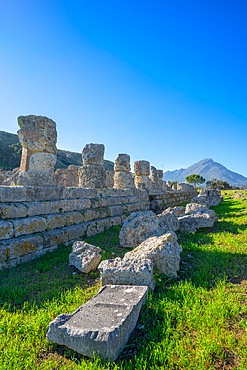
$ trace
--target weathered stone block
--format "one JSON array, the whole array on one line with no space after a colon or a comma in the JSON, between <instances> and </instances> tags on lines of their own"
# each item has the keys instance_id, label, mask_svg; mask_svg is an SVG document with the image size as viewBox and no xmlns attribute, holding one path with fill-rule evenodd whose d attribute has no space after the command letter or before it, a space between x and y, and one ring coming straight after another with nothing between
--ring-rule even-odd
<instances>
[{"instance_id":1,"label":"weathered stone block","mask_svg":"<svg viewBox=\"0 0 247 370\"><path fill-rule=\"evenodd\" d=\"M3 239L8 239L12 237L13 237L14 233L13 224L11 222L5 221L0 221L0 240Z\"/></svg>"},{"instance_id":2,"label":"weathered stone block","mask_svg":"<svg viewBox=\"0 0 247 370\"><path fill-rule=\"evenodd\" d=\"M52 214L45 217L46 221L46 229L49 230L53 229L58 228L64 227L67 223L67 214Z\"/></svg>"},{"instance_id":3,"label":"weathered stone block","mask_svg":"<svg viewBox=\"0 0 247 370\"><path fill-rule=\"evenodd\" d=\"M114 188L123 189L131 189L135 187L134 183L134 179L132 175L133 174L129 172L119 171L120 172L115 172L114 177Z\"/></svg>"},{"instance_id":4,"label":"weathered stone block","mask_svg":"<svg viewBox=\"0 0 247 370\"><path fill-rule=\"evenodd\" d=\"M177 271L179 271L180 259L180 254L182 250L180 246L177 242L177 238L176 233L172 232L159 236L154 236L149 238L143 242L137 247L133 250L125 254L124 259L132 258L143 259L150 259L154 265L157 269L159 273L163 273L167 276L171 278L177 278Z\"/></svg>"},{"instance_id":5,"label":"weathered stone block","mask_svg":"<svg viewBox=\"0 0 247 370\"><path fill-rule=\"evenodd\" d=\"M139 161L135 161L134 164L134 171L137 176L141 176L144 175L149 176L150 174L150 162L143 160Z\"/></svg>"},{"instance_id":6,"label":"weathered stone block","mask_svg":"<svg viewBox=\"0 0 247 370\"><path fill-rule=\"evenodd\" d=\"M79 270L84 273L88 273L93 270L95 270L100 262L101 258L101 254L100 253L102 252L101 248L95 246L87 243L83 241L77 241L73 244L72 249L72 251L69 256L69 264L74 266Z\"/></svg>"},{"instance_id":7,"label":"weathered stone block","mask_svg":"<svg viewBox=\"0 0 247 370\"><path fill-rule=\"evenodd\" d=\"M64 229L65 240L68 241L73 241L77 239L81 238L85 235L87 226L84 224L79 224L77 225L69 226L64 228L63 231Z\"/></svg>"},{"instance_id":8,"label":"weathered stone block","mask_svg":"<svg viewBox=\"0 0 247 370\"><path fill-rule=\"evenodd\" d=\"M121 171L128 172L129 172L131 168L130 167L130 156L127 154L119 154L115 161L114 166L114 171L117 172Z\"/></svg>"},{"instance_id":9,"label":"weathered stone block","mask_svg":"<svg viewBox=\"0 0 247 370\"><path fill-rule=\"evenodd\" d=\"M31 217L18 219L12 220L13 224L15 236L16 237L23 235L35 233L44 231L46 228L46 219L42 217Z\"/></svg>"},{"instance_id":10,"label":"weathered stone block","mask_svg":"<svg viewBox=\"0 0 247 370\"><path fill-rule=\"evenodd\" d=\"M42 234L44 248L48 248L56 246L63 243L67 242L68 240L67 236L65 236L64 228L60 229L56 229L47 231Z\"/></svg>"},{"instance_id":11,"label":"weathered stone block","mask_svg":"<svg viewBox=\"0 0 247 370\"><path fill-rule=\"evenodd\" d=\"M82 160L83 166L95 164L103 165L104 163L104 153L105 149L103 144L96 144L90 143L85 146L82 152Z\"/></svg>"},{"instance_id":12,"label":"weathered stone block","mask_svg":"<svg viewBox=\"0 0 247 370\"><path fill-rule=\"evenodd\" d=\"M41 236L35 236L31 235L29 236L21 237L9 239L10 240L2 241L0 244L2 249L6 251L7 251L7 255L8 259L14 259L25 255L31 253L33 253L39 250L43 249L43 240Z\"/></svg>"},{"instance_id":13,"label":"weathered stone block","mask_svg":"<svg viewBox=\"0 0 247 370\"><path fill-rule=\"evenodd\" d=\"M149 237L157 230L159 226L159 222L157 216L151 211L142 212L135 212L130 215L125 221L123 225L119 235L120 245L126 247L132 247L137 245Z\"/></svg>"},{"instance_id":14,"label":"weathered stone block","mask_svg":"<svg viewBox=\"0 0 247 370\"><path fill-rule=\"evenodd\" d=\"M8 219L15 218L26 217L27 215L27 209L24 204L18 203L3 203L1 204L0 205L0 218L3 219Z\"/></svg>"},{"instance_id":15,"label":"weathered stone block","mask_svg":"<svg viewBox=\"0 0 247 370\"><path fill-rule=\"evenodd\" d=\"M47 339L55 343L66 346L85 356L91 357L95 354L106 360L115 361L128 341L130 336L136 325L141 308L147 300L147 287L135 286L124 286L110 285L102 288L96 296L79 308L71 315L62 314L50 323L47 335Z\"/></svg>"},{"instance_id":16,"label":"weathered stone block","mask_svg":"<svg viewBox=\"0 0 247 370\"><path fill-rule=\"evenodd\" d=\"M102 285L132 285L147 286L153 291L155 287L155 283L153 275L153 263L148 259L141 259L127 258L123 260L120 257L115 259L105 260L101 262L98 268L100 272L101 276Z\"/></svg>"}]
</instances>

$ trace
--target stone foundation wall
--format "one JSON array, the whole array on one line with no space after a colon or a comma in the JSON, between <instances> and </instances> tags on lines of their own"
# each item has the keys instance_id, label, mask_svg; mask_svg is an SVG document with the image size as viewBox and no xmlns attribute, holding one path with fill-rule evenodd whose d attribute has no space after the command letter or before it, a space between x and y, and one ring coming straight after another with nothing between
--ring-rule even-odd
<instances>
[{"instance_id":1,"label":"stone foundation wall","mask_svg":"<svg viewBox=\"0 0 247 370\"><path fill-rule=\"evenodd\" d=\"M47 252L55 249L59 244L72 242L86 236L90 236L107 229L114 225L120 225L131 212L150 209L150 203L146 190L131 189L127 190L115 189L101 189L30 186L26 187L18 186L12 187L0 186L0 269L13 266L19 263L29 261Z\"/></svg>"},{"instance_id":2,"label":"stone foundation wall","mask_svg":"<svg viewBox=\"0 0 247 370\"><path fill-rule=\"evenodd\" d=\"M53 250L60 244L66 244L85 237L94 235L107 229L114 225L121 225L126 217L132 212L151 209L157 212L165 209L170 206L180 205L191 200L196 195L196 191L185 192L180 190L169 191L148 195L147 190L137 189L115 189L77 188L34 186L0 186L0 269L14 266L19 263L29 261L47 252Z\"/></svg>"},{"instance_id":3,"label":"stone foundation wall","mask_svg":"<svg viewBox=\"0 0 247 370\"><path fill-rule=\"evenodd\" d=\"M163 193L151 194L149 195L150 199L150 209L156 212L162 211L169 207L172 207L180 205L186 202L189 202L193 197L197 196L197 191L192 188L192 189L186 191L180 190L174 190L166 191Z\"/></svg>"}]
</instances>

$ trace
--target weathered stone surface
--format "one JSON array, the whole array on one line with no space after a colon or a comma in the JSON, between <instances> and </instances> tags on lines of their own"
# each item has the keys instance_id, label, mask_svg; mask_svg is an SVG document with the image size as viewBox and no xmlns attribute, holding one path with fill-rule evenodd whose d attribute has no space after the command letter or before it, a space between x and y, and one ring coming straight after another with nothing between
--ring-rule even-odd
<instances>
[{"instance_id":1,"label":"weathered stone surface","mask_svg":"<svg viewBox=\"0 0 247 370\"><path fill-rule=\"evenodd\" d=\"M159 235L162 234L166 233L170 231L177 231L179 228L179 222L177 216L173 213L169 213L165 212L164 214L163 212L157 216L159 221Z\"/></svg>"},{"instance_id":2,"label":"weathered stone surface","mask_svg":"<svg viewBox=\"0 0 247 370\"><path fill-rule=\"evenodd\" d=\"M120 172L115 172L114 177L114 188L123 189L131 189L135 187L134 183L134 179L131 172L118 171Z\"/></svg>"},{"instance_id":3,"label":"weathered stone surface","mask_svg":"<svg viewBox=\"0 0 247 370\"><path fill-rule=\"evenodd\" d=\"M35 233L44 231L46 228L46 220L44 217L40 217L36 216L38 217L32 217L17 219L15 219L12 221L14 229L15 237L17 237L23 235Z\"/></svg>"},{"instance_id":4,"label":"weathered stone surface","mask_svg":"<svg viewBox=\"0 0 247 370\"><path fill-rule=\"evenodd\" d=\"M79 187L98 188L105 188L106 186L106 172L104 166L100 164L92 164L88 165L85 165L79 168L78 172L79 180Z\"/></svg>"},{"instance_id":5,"label":"weathered stone surface","mask_svg":"<svg viewBox=\"0 0 247 370\"><path fill-rule=\"evenodd\" d=\"M206 205L204 206L209 207L206 197L202 196L198 197L200 196L195 196L197 197L193 197L191 200L191 203L196 203Z\"/></svg>"},{"instance_id":6,"label":"weathered stone surface","mask_svg":"<svg viewBox=\"0 0 247 370\"><path fill-rule=\"evenodd\" d=\"M208 208L205 204L195 203L188 203L185 208L185 212L184 212L185 214L195 211L208 209Z\"/></svg>"},{"instance_id":7,"label":"weathered stone surface","mask_svg":"<svg viewBox=\"0 0 247 370\"><path fill-rule=\"evenodd\" d=\"M9 218L13 218L26 217L27 215L27 210L26 206L20 203L3 203L1 204L0 205L0 218L5 219Z\"/></svg>"},{"instance_id":8,"label":"weathered stone surface","mask_svg":"<svg viewBox=\"0 0 247 370\"><path fill-rule=\"evenodd\" d=\"M0 239L8 239L12 237L13 237L14 233L13 224L11 222L5 221L0 221Z\"/></svg>"},{"instance_id":9,"label":"weathered stone surface","mask_svg":"<svg viewBox=\"0 0 247 370\"><path fill-rule=\"evenodd\" d=\"M112 285L108 286L104 286L95 297L80 307L70 315L64 314L60 315L50 323L47 335L47 339L55 343L66 346L85 356L91 357L95 354L106 360L115 361L123 349L136 325L141 308L147 299L147 287L135 286L125 286Z\"/></svg>"},{"instance_id":10,"label":"weathered stone surface","mask_svg":"<svg viewBox=\"0 0 247 370\"><path fill-rule=\"evenodd\" d=\"M114 166L114 171L117 172L121 171L128 172L131 170L130 165L130 156L127 154L119 154L115 161Z\"/></svg>"},{"instance_id":11,"label":"weathered stone surface","mask_svg":"<svg viewBox=\"0 0 247 370\"><path fill-rule=\"evenodd\" d=\"M103 165L104 163L104 154L105 148L103 144L97 144L89 143L91 144L86 144L82 152L82 160L83 166L94 164Z\"/></svg>"},{"instance_id":12,"label":"weathered stone surface","mask_svg":"<svg viewBox=\"0 0 247 370\"><path fill-rule=\"evenodd\" d=\"M29 163L29 171L42 172L53 172L56 162L57 158L56 155L49 153L40 152L36 152L31 155Z\"/></svg>"},{"instance_id":13,"label":"weathered stone surface","mask_svg":"<svg viewBox=\"0 0 247 370\"><path fill-rule=\"evenodd\" d=\"M95 246L87 243L83 241L77 241L73 244L72 249L72 251L69 256L69 264L74 266L79 270L84 273L87 273L91 271L96 269L101 259L101 255L100 253L102 252L101 248Z\"/></svg>"},{"instance_id":14,"label":"weathered stone surface","mask_svg":"<svg viewBox=\"0 0 247 370\"><path fill-rule=\"evenodd\" d=\"M192 185L185 183L177 183L176 189L179 190L187 192L190 192L195 190L193 186L194 185Z\"/></svg>"},{"instance_id":15,"label":"weathered stone surface","mask_svg":"<svg viewBox=\"0 0 247 370\"><path fill-rule=\"evenodd\" d=\"M134 164L134 171L137 176L143 176L141 175L149 176L150 174L150 162L143 160L139 160L141 161L135 161Z\"/></svg>"},{"instance_id":16,"label":"weathered stone surface","mask_svg":"<svg viewBox=\"0 0 247 370\"><path fill-rule=\"evenodd\" d=\"M11 259L17 259L18 261L18 258L27 254L34 253L38 251L43 249L43 241L42 237L38 235L39 236L27 235L29 236L24 236L16 238L14 238L6 240L0 242L0 249L1 253L4 249L6 252L6 260ZM0 260L2 260L1 257Z\"/></svg>"},{"instance_id":17,"label":"weathered stone surface","mask_svg":"<svg viewBox=\"0 0 247 370\"><path fill-rule=\"evenodd\" d=\"M105 260L101 262L98 268L100 272L101 276L102 285L132 285L147 286L153 291L155 287L155 283L153 275L153 263L148 259L143 259L127 258L122 260L120 257L115 259Z\"/></svg>"},{"instance_id":18,"label":"weathered stone surface","mask_svg":"<svg viewBox=\"0 0 247 370\"><path fill-rule=\"evenodd\" d=\"M169 207L162 212L162 214L173 213L177 216L179 216L185 214L185 207L183 206L177 206L173 207Z\"/></svg>"},{"instance_id":19,"label":"weathered stone surface","mask_svg":"<svg viewBox=\"0 0 247 370\"><path fill-rule=\"evenodd\" d=\"M123 225L119 235L120 245L124 247L132 247L137 245L150 236L159 228L159 224L158 217L151 211L146 211L142 212L136 212L132 213L129 217L127 217Z\"/></svg>"},{"instance_id":20,"label":"weathered stone surface","mask_svg":"<svg viewBox=\"0 0 247 370\"><path fill-rule=\"evenodd\" d=\"M150 176L143 175L139 175L141 176L135 176L134 179L134 183L136 188L139 189L144 189L148 191L148 192L152 192L153 188L152 182L151 181L149 177Z\"/></svg>"},{"instance_id":21,"label":"weathered stone surface","mask_svg":"<svg viewBox=\"0 0 247 370\"><path fill-rule=\"evenodd\" d=\"M180 254L182 250L180 246L177 242L177 237L174 232L170 232L160 236L154 236L149 238L143 242L133 250L125 254L124 259L134 258L141 259L150 259L154 265L157 269L159 273L163 273L167 276L171 278L177 278L177 272L179 271L180 259Z\"/></svg>"},{"instance_id":22,"label":"weathered stone surface","mask_svg":"<svg viewBox=\"0 0 247 370\"><path fill-rule=\"evenodd\" d=\"M56 143L57 139L56 124L54 121L46 117L40 116L31 115L27 116L22 116L18 117L18 124L20 128L18 132L18 136L22 147L29 149L32 152L42 152L56 154Z\"/></svg>"},{"instance_id":23,"label":"weathered stone surface","mask_svg":"<svg viewBox=\"0 0 247 370\"><path fill-rule=\"evenodd\" d=\"M19 173L17 178L16 179L16 183L17 185L28 186L34 186L34 187L43 185L47 187L48 186L56 186L56 182L54 172L52 171L48 171L40 172L32 170L28 170L28 171L21 172Z\"/></svg>"},{"instance_id":24,"label":"weathered stone surface","mask_svg":"<svg viewBox=\"0 0 247 370\"><path fill-rule=\"evenodd\" d=\"M180 231L183 232L195 232L197 229L207 227L213 227L214 224L217 220L216 213L212 210L206 210L200 209L202 210L195 211L187 214L183 216L178 217L180 224Z\"/></svg>"},{"instance_id":25,"label":"weathered stone surface","mask_svg":"<svg viewBox=\"0 0 247 370\"><path fill-rule=\"evenodd\" d=\"M163 180L163 172L162 170L158 170L153 166L151 166L150 177L150 179L152 183L152 189L156 191L165 191L166 187L165 183Z\"/></svg>"},{"instance_id":26,"label":"weathered stone surface","mask_svg":"<svg viewBox=\"0 0 247 370\"><path fill-rule=\"evenodd\" d=\"M218 189L202 189L198 197L202 197L206 198L208 206L210 207L212 206L216 206L222 202L223 198L222 194L221 196L221 191Z\"/></svg>"},{"instance_id":27,"label":"weathered stone surface","mask_svg":"<svg viewBox=\"0 0 247 370\"><path fill-rule=\"evenodd\" d=\"M114 171L108 170L105 171L106 176L105 187L108 188L113 188L114 186Z\"/></svg>"}]
</instances>

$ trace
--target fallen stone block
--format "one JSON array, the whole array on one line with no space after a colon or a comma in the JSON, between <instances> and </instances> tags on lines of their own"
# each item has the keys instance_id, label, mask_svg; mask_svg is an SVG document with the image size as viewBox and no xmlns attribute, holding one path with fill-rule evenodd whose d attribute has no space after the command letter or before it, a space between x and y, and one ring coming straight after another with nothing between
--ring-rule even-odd
<instances>
[{"instance_id":1,"label":"fallen stone block","mask_svg":"<svg viewBox=\"0 0 247 370\"><path fill-rule=\"evenodd\" d=\"M113 285L108 285L101 288L96 296L87 302L70 315L66 314L62 314L50 323L47 335L47 339L57 344L64 345L73 350L87 357L98 356L106 360L114 361L117 359L135 327L139 316L140 311L147 299L148 288L143 286Z\"/></svg>"},{"instance_id":2,"label":"fallen stone block","mask_svg":"<svg viewBox=\"0 0 247 370\"><path fill-rule=\"evenodd\" d=\"M130 258L149 259L151 260L158 271L158 273L164 273L168 277L173 278L177 278L177 271L179 271L180 263L180 254L182 250L181 246L177 242L177 237L174 232L170 232L160 236L154 236L149 238L143 242L137 247L131 251L125 254L124 259Z\"/></svg>"},{"instance_id":3,"label":"fallen stone block","mask_svg":"<svg viewBox=\"0 0 247 370\"><path fill-rule=\"evenodd\" d=\"M101 276L102 285L134 285L147 286L153 291L155 287L155 283L153 275L153 265L152 261L148 259L143 259L129 258L125 259L117 258L115 259L105 260L101 262L98 268L100 272Z\"/></svg>"},{"instance_id":4,"label":"fallen stone block","mask_svg":"<svg viewBox=\"0 0 247 370\"><path fill-rule=\"evenodd\" d=\"M154 212L150 211L146 211L142 212L134 212L125 220L119 235L120 245L124 247L132 247L137 245L152 235L159 227L159 222L157 217Z\"/></svg>"},{"instance_id":5,"label":"fallen stone block","mask_svg":"<svg viewBox=\"0 0 247 370\"><path fill-rule=\"evenodd\" d=\"M79 270L84 273L88 273L91 271L96 269L101 259L101 255L100 253L102 252L101 248L95 246L87 243L83 241L77 241L73 244L72 249L72 251L69 256L69 265L73 265L74 266Z\"/></svg>"},{"instance_id":6,"label":"fallen stone block","mask_svg":"<svg viewBox=\"0 0 247 370\"><path fill-rule=\"evenodd\" d=\"M213 227L214 223L218 220L216 215L214 211L206 209L206 210L202 209L201 210L195 211L187 214L178 218L180 222L180 231L183 232L195 232L197 229L202 228L209 227Z\"/></svg>"}]
</instances>

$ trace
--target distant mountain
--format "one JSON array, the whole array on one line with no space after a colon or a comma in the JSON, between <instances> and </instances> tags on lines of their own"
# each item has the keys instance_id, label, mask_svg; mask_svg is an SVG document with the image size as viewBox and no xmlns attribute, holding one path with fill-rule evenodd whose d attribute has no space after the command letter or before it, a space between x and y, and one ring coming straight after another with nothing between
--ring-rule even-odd
<instances>
[{"instance_id":1,"label":"distant mountain","mask_svg":"<svg viewBox=\"0 0 247 370\"><path fill-rule=\"evenodd\" d=\"M165 171L163 178L166 181L170 181L185 182L186 176L193 174L198 174L204 177L207 181L215 179L219 180L226 181L231 185L241 187L247 184L247 178L243 176L228 169L221 164L213 161L212 159L206 158L196 163L185 169L181 169L172 171Z\"/></svg>"},{"instance_id":2,"label":"distant mountain","mask_svg":"<svg viewBox=\"0 0 247 370\"><path fill-rule=\"evenodd\" d=\"M19 167L20 164L22 148L18 138L18 135L10 133L4 131L0 131L0 169L12 170L13 169ZM56 168L66 168L70 165L82 166L82 154L80 153L67 151L58 149L57 154L57 159ZM113 162L105 159L104 163L107 170L113 170L114 166Z\"/></svg>"}]
</instances>

